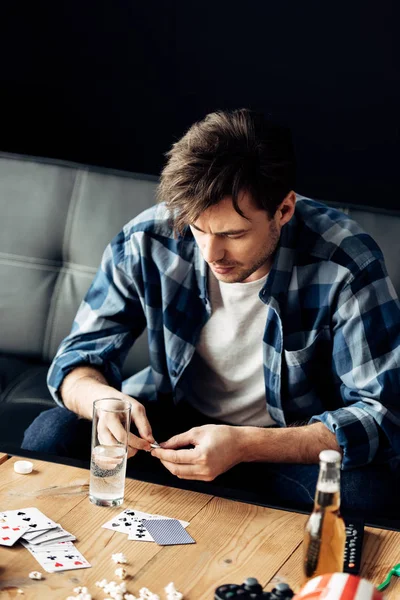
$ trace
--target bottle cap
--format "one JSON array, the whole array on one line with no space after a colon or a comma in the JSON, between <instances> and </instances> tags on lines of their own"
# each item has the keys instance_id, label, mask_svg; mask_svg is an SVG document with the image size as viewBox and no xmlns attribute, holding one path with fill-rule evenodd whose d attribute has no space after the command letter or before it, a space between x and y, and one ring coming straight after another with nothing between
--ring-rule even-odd
<instances>
[{"instance_id":1,"label":"bottle cap","mask_svg":"<svg viewBox=\"0 0 400 600\"><path fill-rule=\"evenodd\" d=\"M341 456L339 452L334 450L324 450L320 452L319 456L319 460L328 463L336 463L341 462Z\"/></svg>"},{"instance_id":2,"label":"bottle cap","mask_svg":"<svg viewBox=\"0 0 400 600\"><path fill-rule=\"evenodd\" d=\"M20 474L28 474L32 472L33 468L33 463L29 461L16 461L14 464L14 471Z\"/></svg>"}]
</instances>

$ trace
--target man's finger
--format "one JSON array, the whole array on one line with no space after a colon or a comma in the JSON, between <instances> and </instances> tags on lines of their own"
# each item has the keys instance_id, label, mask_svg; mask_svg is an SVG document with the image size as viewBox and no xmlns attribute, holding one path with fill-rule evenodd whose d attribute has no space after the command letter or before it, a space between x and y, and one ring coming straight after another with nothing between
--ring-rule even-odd
<instances>
[{"instance_id":1,"label":"man's finger","mask_svg":"<svg viewBox=\"0 0 400 600\"><path fill-rule=\"evenodd\" d=\"M99 420L97 432L99 441L101 445L106 445L111 446L115 445L118 441L114 436L106 424L104 420Z\"/></svg>"},{"instance_id":2,"label":"man's finger","mask_svg":"<svg viewBox=\"0 0 400 600\"><path fill-rule=\"evenodd\" d=\"M152 444L155 440L153 436L151 427L147 417L145 409L143 405L136 401L132 403L131 417L141 437L142 438ZM149 449L149 445L147 445L146 449Z\"/></svg>"},{"instance_id":3,"label":"man's finger","mask_svg":"<svg viewBox=\"0 0 400 600\"><path fill-rule=\"evenodd\" d=\"M150 446L149 442L143 439L142 439L130 432L128 436L128 446L137 450L150 450Z\"/></svg>"},{"instance_id":4,"label":"man's finger","mask_svg":"<svg viewBox=\"0 0 400 600\"><path fill-rule=\"evenodd\" d=\"M111 433L118 442L122 444L126 444L128 440L127 439L127 433L125 428L118 417L114 415L110 414L105 417L105 424L109 429Z\"/></svg>"},{"instance_id":5,"label":"man's finger","mask_svg":"<svg viewBox=\"0 0 400 600\"><path fill-rule=\"evenodd\" d=\"M174 475L181 479L198 480L206 480L206 478L200 471L198 466L192 465L179 465L166 461L161 460L161 462L167 470L168 470Z\"/></svg>"},{"instance_id":6,"label":"man's finger","mask_svg":"<svg viewBox=\"0 0 400 600\"><path fill-rule=\"evenodd\" d=\"M136 455L138 451L136 448L133 448L129 446L128 447L127 457L128 459Z\"/></svg>"},{"instance_id":7,"label":"man's finger","mask_svg":"<svg viewBox=\"0 0 400 600\"><path fill-rule=\"evenodd\" d=\"M99 439L102 444L113 446L118 443L125 444L127 441L128 449L130 447L136 451L131 454L133 456L137 450L150 450L150 444L145 440L143 440L132 433L128 431L128 438L127 436L125 427L122 424L119 418L115 415L110 414L103 418L99 422L98 429Z\"/></svg>"},{"instance_id":8,"label":"man's finger","mask_svg":"<svg viewBox=\"0 0 400 600\"><path fill-rule=\"evenodd\" d=\"M198 454L195 448L193 449L174 450L159 448L151 450L151 455L160 459L162 463L165 461L170 463L179 464L195 464L198 459Z\"/></svg>"},{"instance_id":9,"label":"man's finger","mask_svg":"<svg viewBox=\"0 0 400 600\"><path fill-rule=\"evenodd\" d=\"M190 445L195 443L195 438L194 434L193 429L188 431L187 431L172 437L168 440L164 442L160 443L160 447L164 449L175 449Z\"/></svg>"},{"instance_id":10,"label":"man's finger","mask_svg":"<svg viewBox=\"0 0 400 600\"><path fill-rule=\"evenodd\" d=\"M174 463L170 463L167 461L161 461L162 464L174 475L181 479L196 480L201 481L205 481L209 482L215 480L215 475L210 475L212 474L206 472L198 466L190 465L177 465Z\"/></svg>"}]
</instances>

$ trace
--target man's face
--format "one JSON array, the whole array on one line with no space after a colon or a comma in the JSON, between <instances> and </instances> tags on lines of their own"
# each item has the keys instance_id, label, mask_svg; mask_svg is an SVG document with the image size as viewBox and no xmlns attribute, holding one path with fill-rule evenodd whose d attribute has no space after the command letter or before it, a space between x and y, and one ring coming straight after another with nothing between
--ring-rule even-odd
<instances>
[{"instance_id":1,"label":"man's face","mask_svg":"<svg viewBox=\"0 0 400 600\"><path fill-rule=\"evenodd\" d=\"M274 217L270 219L267 212L258 208L247 192L242 192L239 196L239 207L247 218L244 218L236 212L233 206L231 197L225 197L217 204L204 211L196 221L190 225L191 230L204 259L208 264L217 279L227 283L248 282L259 279L268 273L271 267L273 258L279 239L282 225L290 219L293 213L295 198L294 193L289 194L287 198L293 195L288 204L293 204L290 215L278 209ZM281 205L285 204L286 198Z\"/></svg>"}]
</instances>

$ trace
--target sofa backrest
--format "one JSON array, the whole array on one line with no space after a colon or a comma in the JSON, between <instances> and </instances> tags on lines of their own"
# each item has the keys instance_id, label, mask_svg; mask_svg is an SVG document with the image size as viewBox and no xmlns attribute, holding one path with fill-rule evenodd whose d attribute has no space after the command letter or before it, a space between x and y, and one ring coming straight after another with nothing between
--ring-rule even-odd
<instances>
[{"instance_id":1,"label":"sofa backrest","mask_svg":"<svg viewBox=\"0 0 400 600\"><path fill-rule=\"evenodd\" d=\"M0 155L0 353L13 354L47 362L51 361L60 342L70 330L76 311L98 268L103 251L108 243L131 218L155 202L156 177L120 172L98 170L83 166L8 155ZM145 334L128 358L125 368L138 370L149 364Z\"/></svg>"},{"instance_id":2,"label":"sofa backrest","mask_svg":"<svg viewBox=\"0 0 400 600\"><path fill-rule=\"evenodd\" d=\"M75 313L97 270L103 251L107 244L131 218L155 202L156 177L95 168L69 163L12 155L0 154L0 353L19 355L46 362L51 361L60 342L70 330ZM338 208L346 211L374 237L384 252L388 269L398 294L400 294L400 211L392 212L340 204ZM144 333L129 354L124 370L129 375L148 364L146 337Z\"/></svg>"}]
</instances>

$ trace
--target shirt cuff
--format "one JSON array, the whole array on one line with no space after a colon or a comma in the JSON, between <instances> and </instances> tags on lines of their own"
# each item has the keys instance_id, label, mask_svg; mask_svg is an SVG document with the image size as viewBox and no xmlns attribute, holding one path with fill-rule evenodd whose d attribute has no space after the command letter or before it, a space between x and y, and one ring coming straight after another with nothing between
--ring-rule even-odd
<instances>
[{"instance_id":1,"label":"shirt cuff","mask_svg":"<svg viewBox=\"0 0 400 600\"><path fill-rule=\"evenodd\" d=\"M320 415L314 416L310 419L309 424L320 420L336 437L337 441L343 452L342 469L346 470L363 466L371 462L377 453L379 446L379 434L377 424L373 418L363 407L361 401L349 407L341 408L335 411L330 412L326 411Z\"/></svg>"}]
</instances>

